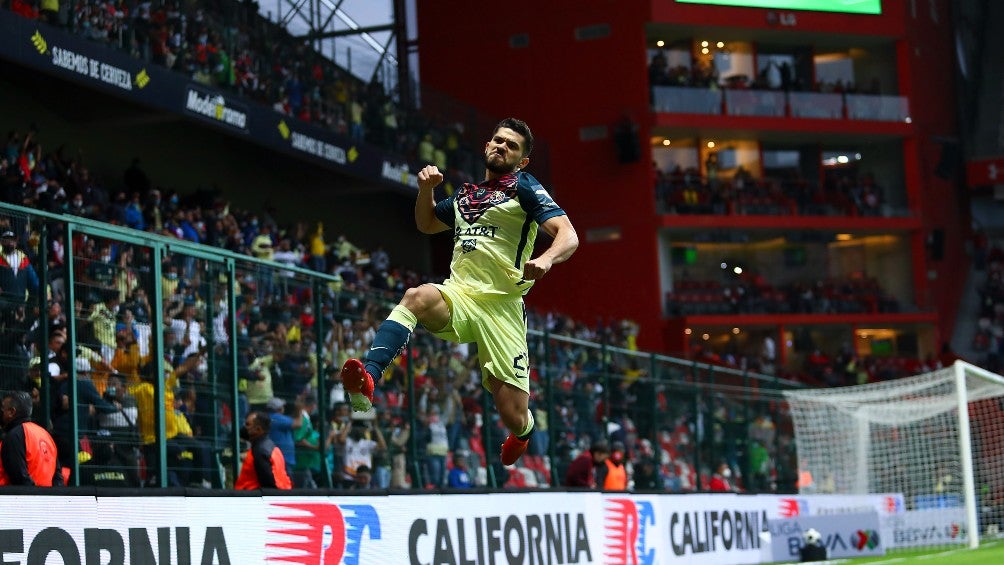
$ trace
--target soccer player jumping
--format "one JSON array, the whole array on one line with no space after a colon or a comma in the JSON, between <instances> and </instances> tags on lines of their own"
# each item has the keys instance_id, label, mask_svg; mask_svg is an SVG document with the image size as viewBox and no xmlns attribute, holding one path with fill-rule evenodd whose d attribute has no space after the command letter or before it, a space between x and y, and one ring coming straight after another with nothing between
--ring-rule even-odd
<instances>
[{"instance_id":1,"label":"soccer player jumping","mask_svg":"<svg viewBox=\"0 0 1004 565\"><path fill-rule=\"evenodd\" d=\"M527 318L522 296L556 264L566 261L578 247L578 237L566 214L532 175L522 171L528 164L534 137L525 122L509 117L498 124L484 150L486 173L484 183L463 185L453 195L437 203L432 192L445 178L436 166L428 165L418 173L418 193L414 215L418 230L429 235L451 229L455 234L450 277L441 284L425 284L407 290L399 304L380 326L364 360L348 359L340 372L354 411L368 411L372 406L374 382L403 350L418 323L440 338L459 343L476 343L482 371L482 385L493 395L499 415L510 432L501 449L501 463L511 465L524 453L535 423L529 408L529 361L527 343ZM547 250L532 259L538 224L553 240Z\"/></svg>"}]
</instances>

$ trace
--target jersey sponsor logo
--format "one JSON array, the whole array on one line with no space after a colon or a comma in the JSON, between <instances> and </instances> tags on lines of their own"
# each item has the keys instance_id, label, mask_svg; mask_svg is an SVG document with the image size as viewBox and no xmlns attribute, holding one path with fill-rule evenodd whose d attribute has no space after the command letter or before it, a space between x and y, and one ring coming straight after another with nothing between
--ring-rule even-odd
<instances>
[{"instance_id":1,"label":"jersey sponsor logo","mask_svg":"<svg viewBox=\"0 0 1004 565\"><path fill-rule=\"evenodd\" d=\"M459 238L465 236L477 236L495 238L496 234L499 229L499 226L479 225L474 226L470 226L466 228L461 228L459 227L455 228L455 238Z\"/></svg>"},{"instance_id":2,"label":"jersey sponsor logo","mask_svg":"<svg viewBox=\"0 0 1004 565\"><path fill-rule=\"evenodd\" d=\"M468 183L461 187L456 198L457 209L462 218L469 224L475 223L486 212L493 207L503 203L516 196L516 180L514 176L505 176L490 182L488 186L480 186Z\"/></svg>"},{"instance_id":3,"label":"jersey sponsor logo","mask_svg":"<svg viewBox=\"0 0 1004 565\"><path fill-rule=\"evenodd\" d=\"M604 510L604 551L605 563L612 565L653 565L656 561L655 550L647 547L646 539L650 528L655 529L655 512L651 502L643 501L636 502L631 499L623 499L607 499Z\"/></svg>"},{"instance_id":4,"label":"jersey sponsor logo","mask_svg":"<svg viewBox=\"0 0 1004 565\"><path fill-rule=\"evenodd\" d=\"M466 239L461 242L461 249L463 253L468 253L476 249L477 240L473 239Z\"/></svg>"},{"instance_id":5,"label":"jersey sponsor logo","mask_svg":"<svg viewBox=\"0 0 1004 565\"><path fill-rule=\"evenodd\" d=\"M270 516L269 520L275 524L269 531L270 537L265 546L275 552L269 557L269 561L303 564L325 563L351 565L359 565L364 533L372 540L381 540L381 529L379 517L374 507L367 505L338 505L327 503L275 503L270 506L284 513Z\"/></svg>"}]
</instances>

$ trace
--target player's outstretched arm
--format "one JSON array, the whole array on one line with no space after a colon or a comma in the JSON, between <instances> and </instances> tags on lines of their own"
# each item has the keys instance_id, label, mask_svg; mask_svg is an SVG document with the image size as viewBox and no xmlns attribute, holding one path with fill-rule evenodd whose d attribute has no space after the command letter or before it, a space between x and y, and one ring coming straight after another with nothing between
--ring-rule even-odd
<instances>
[{"instance_id":1,"label":"player's outstretched arm","mask_svg":"<svg viewBox=\"0 0 1004 565\"><path fill-rule=\"evenodd\" d=\"M524 266L524 280L535 280L540 278L549 271L553 265L566 261L572 255L579 245L577 233L566 215L562 215L547 219L541 226L544 231L553 238L551 245L539 256L526 262Z\"/></svg>"},{"instance_id":2,"label":"player's outstretched arm","mask_svg":"<svg viewBox=\"0 0 1004 565\"><path fill-rule=\"evenodd\" d=\"M418 184L418 194L415 209L415 219L418 230L423 233L432 234L446 230L450 228L435 216L435 208L434 189L443 182L444 176L435 165L427 165L417 174Z\"/></svg>"}]
</instances>

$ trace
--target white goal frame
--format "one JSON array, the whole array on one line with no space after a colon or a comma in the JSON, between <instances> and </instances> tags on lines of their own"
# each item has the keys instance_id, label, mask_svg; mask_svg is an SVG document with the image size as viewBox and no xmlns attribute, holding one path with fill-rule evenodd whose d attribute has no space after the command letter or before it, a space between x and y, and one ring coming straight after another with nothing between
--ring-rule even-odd
<instances>
[{"instance_id":1,"label":"white goal frame","mask_svg":"<svg viewBox=\"0 0 1004 565\"><path fill-rule=\"evenodd\" d=\"M947 368L897 380L845 387L792 390L784 392L792 412L800 469L815 479L829 473L839 477L829 482L829 492L836 494L868 494L888 492L888 484L875 487L884 479L904 486L903 498L910 501L936 491L922 489L920 479L940 472L934 467L946 459L933 458L932 453L951 458L958 456L957 480L950 493L963 505L968 547L979 547L980 536L970 403L1004 397L1004 377L960 360ZM904 480L894 471L883 477L875 476L875 468L899 468L898 451L892 451L890 460L882 458L882 438L876 446L872 435L877 430L907 433L907 448L913 467L904 463L903 468L918 471L916 475L903 474L917 481ZM945 435L918 432L926 419L936 422L940 418ZM932 457L930 464L924 468L925 457ZM822 492L803 488L800 493Z\"/></svg>"}]
</instances>

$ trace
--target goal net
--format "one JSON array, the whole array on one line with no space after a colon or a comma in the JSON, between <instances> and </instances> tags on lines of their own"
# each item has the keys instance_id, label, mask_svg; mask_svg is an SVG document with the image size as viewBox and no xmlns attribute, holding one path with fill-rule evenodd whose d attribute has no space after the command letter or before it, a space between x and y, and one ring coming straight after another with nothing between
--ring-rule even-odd
<instances>
[{"instance_id":1,"label":"goal net","mask_svg":"<svg viewBox=\"0 0 1004 565\"><path fill-rule=\"evenodd\" d=\"M800 473L800 493L866 494L902 493L902 507L890 508L881 517L886 548L967 544L976 548L980 535L996 536L1004 525L1004 377L958 360L953 366L917 376L885 382L838 388L785 391L791 408Z\"/></svg>"}]
</instances>

